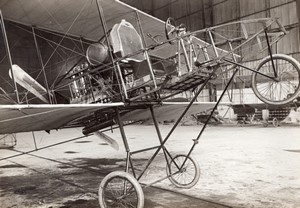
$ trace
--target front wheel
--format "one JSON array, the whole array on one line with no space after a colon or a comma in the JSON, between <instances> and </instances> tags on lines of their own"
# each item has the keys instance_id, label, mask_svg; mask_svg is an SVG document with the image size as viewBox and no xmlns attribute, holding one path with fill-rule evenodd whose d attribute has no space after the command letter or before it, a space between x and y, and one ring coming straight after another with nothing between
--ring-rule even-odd
<instances>
[{"instance_id":1,"label":"front wheel","mask_svg":"<svg viewBox=\"0 0 300 208\"><path fill-rule=\"evenodd\" d=\"M252 87L253 91L258 98L265 103L272 105L282 105L287 104L295 100L299 96L300 90L300 65L298 61L291 57L283 54L272 54L273 62L270 56L263 59L255 71L262 73L263 74L255 73L252 74Z\"/></svg>"},{"instance_id":2,"label":"front wheel","mask_svg":"<svg viewBox=\"0 0 300 208\"><path fill-rule=\"evenodd\" d=\"M167 172L167 174L169 177L170 182L179 188L190 188L194 186L198 181L200 177L200 169L199 165L195 159L191 156L187 157L186 155L180 154L181 155L177 155L173 158L171 160L169 164L166 168Z\"/></svg>"},{"instance_id":3,"label":"front wheel","mask_svg":"<svg viewBox=\"0 0 300 208\"><path fill-rule=\"evenodd\" d=\"M133 176L128 173L120 171L114 171L104 177L100 184L98 193L99 199L99 204L101 208L112 208L116 207L137 208L144 208L144 196L142 188L138 182Z\"/></svg>"}]
</instances>

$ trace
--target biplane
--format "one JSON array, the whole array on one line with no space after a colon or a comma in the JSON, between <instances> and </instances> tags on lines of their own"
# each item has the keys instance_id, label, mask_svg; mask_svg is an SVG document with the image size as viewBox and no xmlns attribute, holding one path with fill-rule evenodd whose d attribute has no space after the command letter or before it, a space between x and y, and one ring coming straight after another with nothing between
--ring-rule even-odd
<instances>
[{"instance_id":1,"label":"biplane","mask_svg":"<svg viewBox=\"0 0 300 208\"><path fill-rule=\"evenodd\" d=\"M10 134L28 131L52 130L67 127L82 126L84 135L94 134L104 139L118 149L114 140L103 133L106 128L116 125L120 130L126 153L126 167L124 171L116 171L109 174L101 181L99 188L99 207L144 207L144 197L142 187L139 181L157 155L162 152L167 162L166 175L150 184L166 179L179 188L192 188L200 179L200 167L191 155L215 110L238 73L244 73L251 81L253 91L260 100L270 105L283 105L291 102L298 97L300 89L299 79L300 73L300 64L293 58L283 54L272 54L278 42L287 32L277 18L266 18L233 22L191 32L182 24L178 25L172 17L162 21L117 0L85 0L81 1L61 0L48 1L44 0L19 1L14 0L8 0L0 2L2 37L6 52L0 55L7 58L7 73L1 72L1 77L9 86L1 86L0 125L0 134ZM185 115L199 112L212 108L211 113L187 153L175 155L169 152L165 145L176 128ZM124 127L125 122L130 123L152 118L160 145L136 151L130 151ZM13 51L18 51L14 47L17 43L11 43L7 34L7 25L30 35L35 52L34 59L41 65L30 71L30 64L18 63L14 62ZM215 102L198 102L199 96L211 83L222 80L225 84L221 94ZM134 166L132 155L151 150L156 150L148 161L144 169L138 173ZM174 125L164 139L160 133L159 122L166 118L175 120ZM247 66L247 61L254 56L261 60L254 69ZM188 102L174 102L174 98L180 97L184 94L188 96ZM227 30L234 31L228 35Z\"/></svg>"}]
</instances>

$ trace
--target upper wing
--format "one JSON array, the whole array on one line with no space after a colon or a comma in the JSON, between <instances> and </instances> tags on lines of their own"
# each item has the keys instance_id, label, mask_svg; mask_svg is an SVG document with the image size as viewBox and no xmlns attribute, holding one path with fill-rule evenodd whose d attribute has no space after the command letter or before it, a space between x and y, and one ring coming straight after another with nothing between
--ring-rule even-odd
<instances>
[{"instance_id":1,"label":"upper wing","mask_svg":"<svg viewBox=\"0 0 300 208\"><path fill-rule=\"evenodd\" d=\"M0 105L0 134L5 134L31 131L46 130L57 129L62 127L69 122L82 116L86 115L95 111L101 109L109 108L117 106L122 106L124 103L108 103L106 104L69 104L65 105L61 104L53 105L44 104L34 105Z\"/></svg>"},{"instance_id":2,"label":"upper wing","mask_svg":"<svg viewBox=\"0 0 300 208\"><path fill-rule=\"evenodd\" d=\"M5 19L31 26L33 25L39 28L42 28L64 34L68 34L78 37L83 37L90 40L96 41L104 35L99 17L99 12L97 8L97 0L82 0L78 1L70 0L28 0L24 1L16 0L2 0L0 3L0 7L3 13ZM158 34L164 34L164 22L156 18L127 5L117 0L99 0L100 4L103 9L105 19L105 23L110 30L116 23L120 23L122 19L125 19L133 24L137 29L137 16L138 14L145 34L149 33Z\"/></svg>"},{"instance_id":3,"label":"upper wing","mask_svg":"<svg viewBox=\"0 0 300 208\"><path fill-rule=\"evenodd\" d=\"M186 108L189 104L189 102L163 102L162 105L156 106L154 106L154 111L157 121L164 121L177 120L181 114ZM145 109L137 109L139 110L134 110L129 112L122 116L122 120L125 121L131 121L136 120L134 121L143 120L147 120L152 118L151 113L149 110ZM187 114L188 115L196 114L205 111L214 107L216 103L214 102L194 102L192 106L190 108Z\"/></svg>"},{"instance_id":4,"label":"upper wing","mask_svg":"<svg viewBox=\"0 0 300 208\"><path fill-rule=\"evenodd\" d=\"M78 1L70 0L28 0L24 1L16 0L2 0L0 3L0 7L3 13L5 19L31 26L42 28L60 33L88 39L94 41L98 40L105 35L99 17L99 13L96 0L82 0ZM148 47L167 40L165 36L165 22L159 19L137 9L117 0L99 0L99 1L104 13L105 23L108 29L112 28L115 24L120 23L122 19L124 19L132 24L138 31L142 30L146 45ZM161 58L168 58L174 56L177 51L177 45L165 44L151 51L150 54ZM203 41L196 37L193 37L193 42L200 46L207 46L208 43ZM214 54L211 47L208 52ZM222 49L216 48L221 54ZM153 37L156 37L158 42L154 41Z\"/></svg>"}]
</instances>

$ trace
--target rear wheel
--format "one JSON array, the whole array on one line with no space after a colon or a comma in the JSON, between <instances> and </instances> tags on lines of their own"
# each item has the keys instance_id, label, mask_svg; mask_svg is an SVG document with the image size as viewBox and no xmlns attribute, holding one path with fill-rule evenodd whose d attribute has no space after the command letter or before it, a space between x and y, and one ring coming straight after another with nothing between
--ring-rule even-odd
<instances>
[{"instance_id":1,"label":"rear wheel","mask_svg":"<svg viewBox=\"0 0 300 208\"><path fill-rule=\"evenodd\" d=\"M101 181L98 194L99 194L99 204L101 208L140 208L144 208L144 196L142 188L138 182L133 176L128 173L120 171L115 171L107 175L102 181Z\"/></svg>"},{"instance_id":2,"label":"rear wheel","mask_svg":"<svg viewBox=\"0 0 300 208\"><path fill-rule=\"evenodd\" d=\"M257 73L252 73L252 88L255 94L259 99L265 103L272 105L283 105L291 102L295 100L299 96L300 90L300 65L298 61L291 57L283 54L274 54L272 56L275 69L277 76L275 77L272 61L270 56L264 58L258 66L256 70L257 71L270 77L267 77Z\"/></svg>"}]
</instances>

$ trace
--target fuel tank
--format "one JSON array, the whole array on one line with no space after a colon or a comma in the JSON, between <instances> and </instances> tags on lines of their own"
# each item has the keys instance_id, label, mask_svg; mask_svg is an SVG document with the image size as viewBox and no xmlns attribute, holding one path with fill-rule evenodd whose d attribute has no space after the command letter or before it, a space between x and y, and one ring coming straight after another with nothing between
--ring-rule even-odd
<instances>
[{"instance_id":1,"label":"fuel tank","mask_svg":"<svg viewBox=\"0 0 300 208\"><path fill-rule=\"evenodd\" d=\"M103 43L92 43L87 49L86 53L86 57L88 61L91 65L96 66L102 64L108 63L109 61L109 54L107 45L106 45Z\"/></svg>"}]
</instances>

